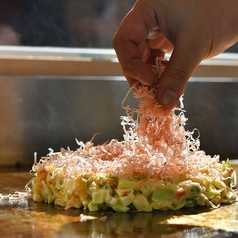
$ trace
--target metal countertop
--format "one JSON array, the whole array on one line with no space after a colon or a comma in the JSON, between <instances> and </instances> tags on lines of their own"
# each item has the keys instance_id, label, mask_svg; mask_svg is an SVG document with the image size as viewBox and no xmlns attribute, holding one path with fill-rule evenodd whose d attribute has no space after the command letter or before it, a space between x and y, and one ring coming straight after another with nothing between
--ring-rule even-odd
<instances>
[{"instance_id":1,"label":"metal countertop","mask_svg":"<svg viewBox=\"0 0 238 238\"><path fill-rule=\"evenodd\" d=\"M204 207L198 207L186 209L182 209L178 211L159 211L147 213L140 213L136 212L126 213L118 213L110 211L90 212L79 209L72 209L66 210L60 207L43 203L36 203L30 200L23 199L21 200L12 200L0 199L0 223L1 237L86 237L99 237L103 238L108 237L169 237L237 237L238 233L238 204L226 205L214 210ZM12 194L18 191L23 193L25 184L32 178L28 172L15 172L13 173L0 173L0 194ZM85 221L81 218L91 218Z\"/></svg>"}]
</instances>

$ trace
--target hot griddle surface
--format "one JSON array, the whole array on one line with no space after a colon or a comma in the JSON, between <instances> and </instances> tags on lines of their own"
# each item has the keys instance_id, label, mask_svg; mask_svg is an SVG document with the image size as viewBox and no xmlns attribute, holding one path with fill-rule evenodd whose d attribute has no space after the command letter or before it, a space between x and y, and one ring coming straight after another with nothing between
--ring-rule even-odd
<instances>
[{"instance_id":1,"label":"hot griddle surface","mask_svg":"<svg viewBox=\"0 0 238 238\"><path fill-rule=\"evenodd\" d=\"M43 203L36 203L31 200L22 199L24 200L0 200L0 225L1 237L92 237L151 237L211 237L237 237L238 233L238 204L226 205L214 210L204 207L199 207L183 209L176 211L156 211L148 213L140 213L136 212L124 213L118 213L111 211L107 211L89 212L82 209L72 209L66 210L60 207ZM32 178L28 173L0 173L0 193L4 194L13 193L16 191L24 191L24 185Z\"/></svg>"}]
</instances>

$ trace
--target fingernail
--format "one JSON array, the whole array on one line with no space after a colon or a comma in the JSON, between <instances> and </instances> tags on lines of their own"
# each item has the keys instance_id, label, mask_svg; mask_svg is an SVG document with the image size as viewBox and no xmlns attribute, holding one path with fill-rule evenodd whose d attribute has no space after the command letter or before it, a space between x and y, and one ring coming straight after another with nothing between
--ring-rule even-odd
<instances>
[{"instance_id":1,"label":"fingernail","mask_svg":"<svg viewBox=\"0 0 238 238\"><path fill-rule=\"evenodd\" d=\"M165 89L162 94L160 99L160 103L164 106L170 109L174 108L175 107L177 103L178 97L177 93L176 93L173 91L169 89Z\"/></svg>"}]
</instances>

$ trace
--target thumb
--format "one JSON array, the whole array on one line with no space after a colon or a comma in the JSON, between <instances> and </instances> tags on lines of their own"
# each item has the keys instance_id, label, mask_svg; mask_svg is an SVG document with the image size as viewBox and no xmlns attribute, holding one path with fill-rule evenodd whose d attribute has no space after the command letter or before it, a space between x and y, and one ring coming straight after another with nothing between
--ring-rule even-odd
<instances>
[{"instance_id":1,"label":"thumb","mask_svg":"<svg viewBox=\"0 0 238 238\"><path fill-rule=\"evenodd\" d=\"M182 50L178 50L178 46L173 52L166 68L163 74L160 79L157 87L156 98L161 105L166 108L171 109L175 107L181 95L184 93L185 87L191 75L201 61L199 56L194 53L191 53L187 48L185 52Z\"/></svg>"}]
</instances>

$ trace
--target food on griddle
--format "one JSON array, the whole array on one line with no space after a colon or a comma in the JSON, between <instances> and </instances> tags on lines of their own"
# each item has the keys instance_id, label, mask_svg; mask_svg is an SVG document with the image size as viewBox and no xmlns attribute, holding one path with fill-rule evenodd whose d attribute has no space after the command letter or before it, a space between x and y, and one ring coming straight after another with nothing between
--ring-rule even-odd
<instances>
[{"instance_id":1,"label":"food on griddle","mask_svg":"<svg viewBox=\"0 0 238 238\"><path fill-rule=\"evenodd\" d=\"M126 212L130 210L144 211L149 212L153 210L176 210L183 207L206 206L217 207L224 203L233 203L238 199L233 187L236 179L234 171L231 167L229 160L220 162L218 156L210 156L200 149L199 136L195 137L197 130L189 131L185 129L187 119L185 116L181 98L181 106L170 111L162 108L155 99L156 87L143 86L136 89L134 96L139 102L138 108L125 107L126 116L122 117L122 126L124 130L124 139L120 141L114 139L104 144L95 146L92 141L84 143L77 141L79 146L78 150L63 149L59 152L50 151L47 156L34 163L33 168L34 176L32 182L32 196L34 201L50 203L68 208L74 207L88 209L92 211L111 208L119 212ZM158 60L153 68L158 79L166 68L162 60Z\"/></svg>"}]
</instances>

